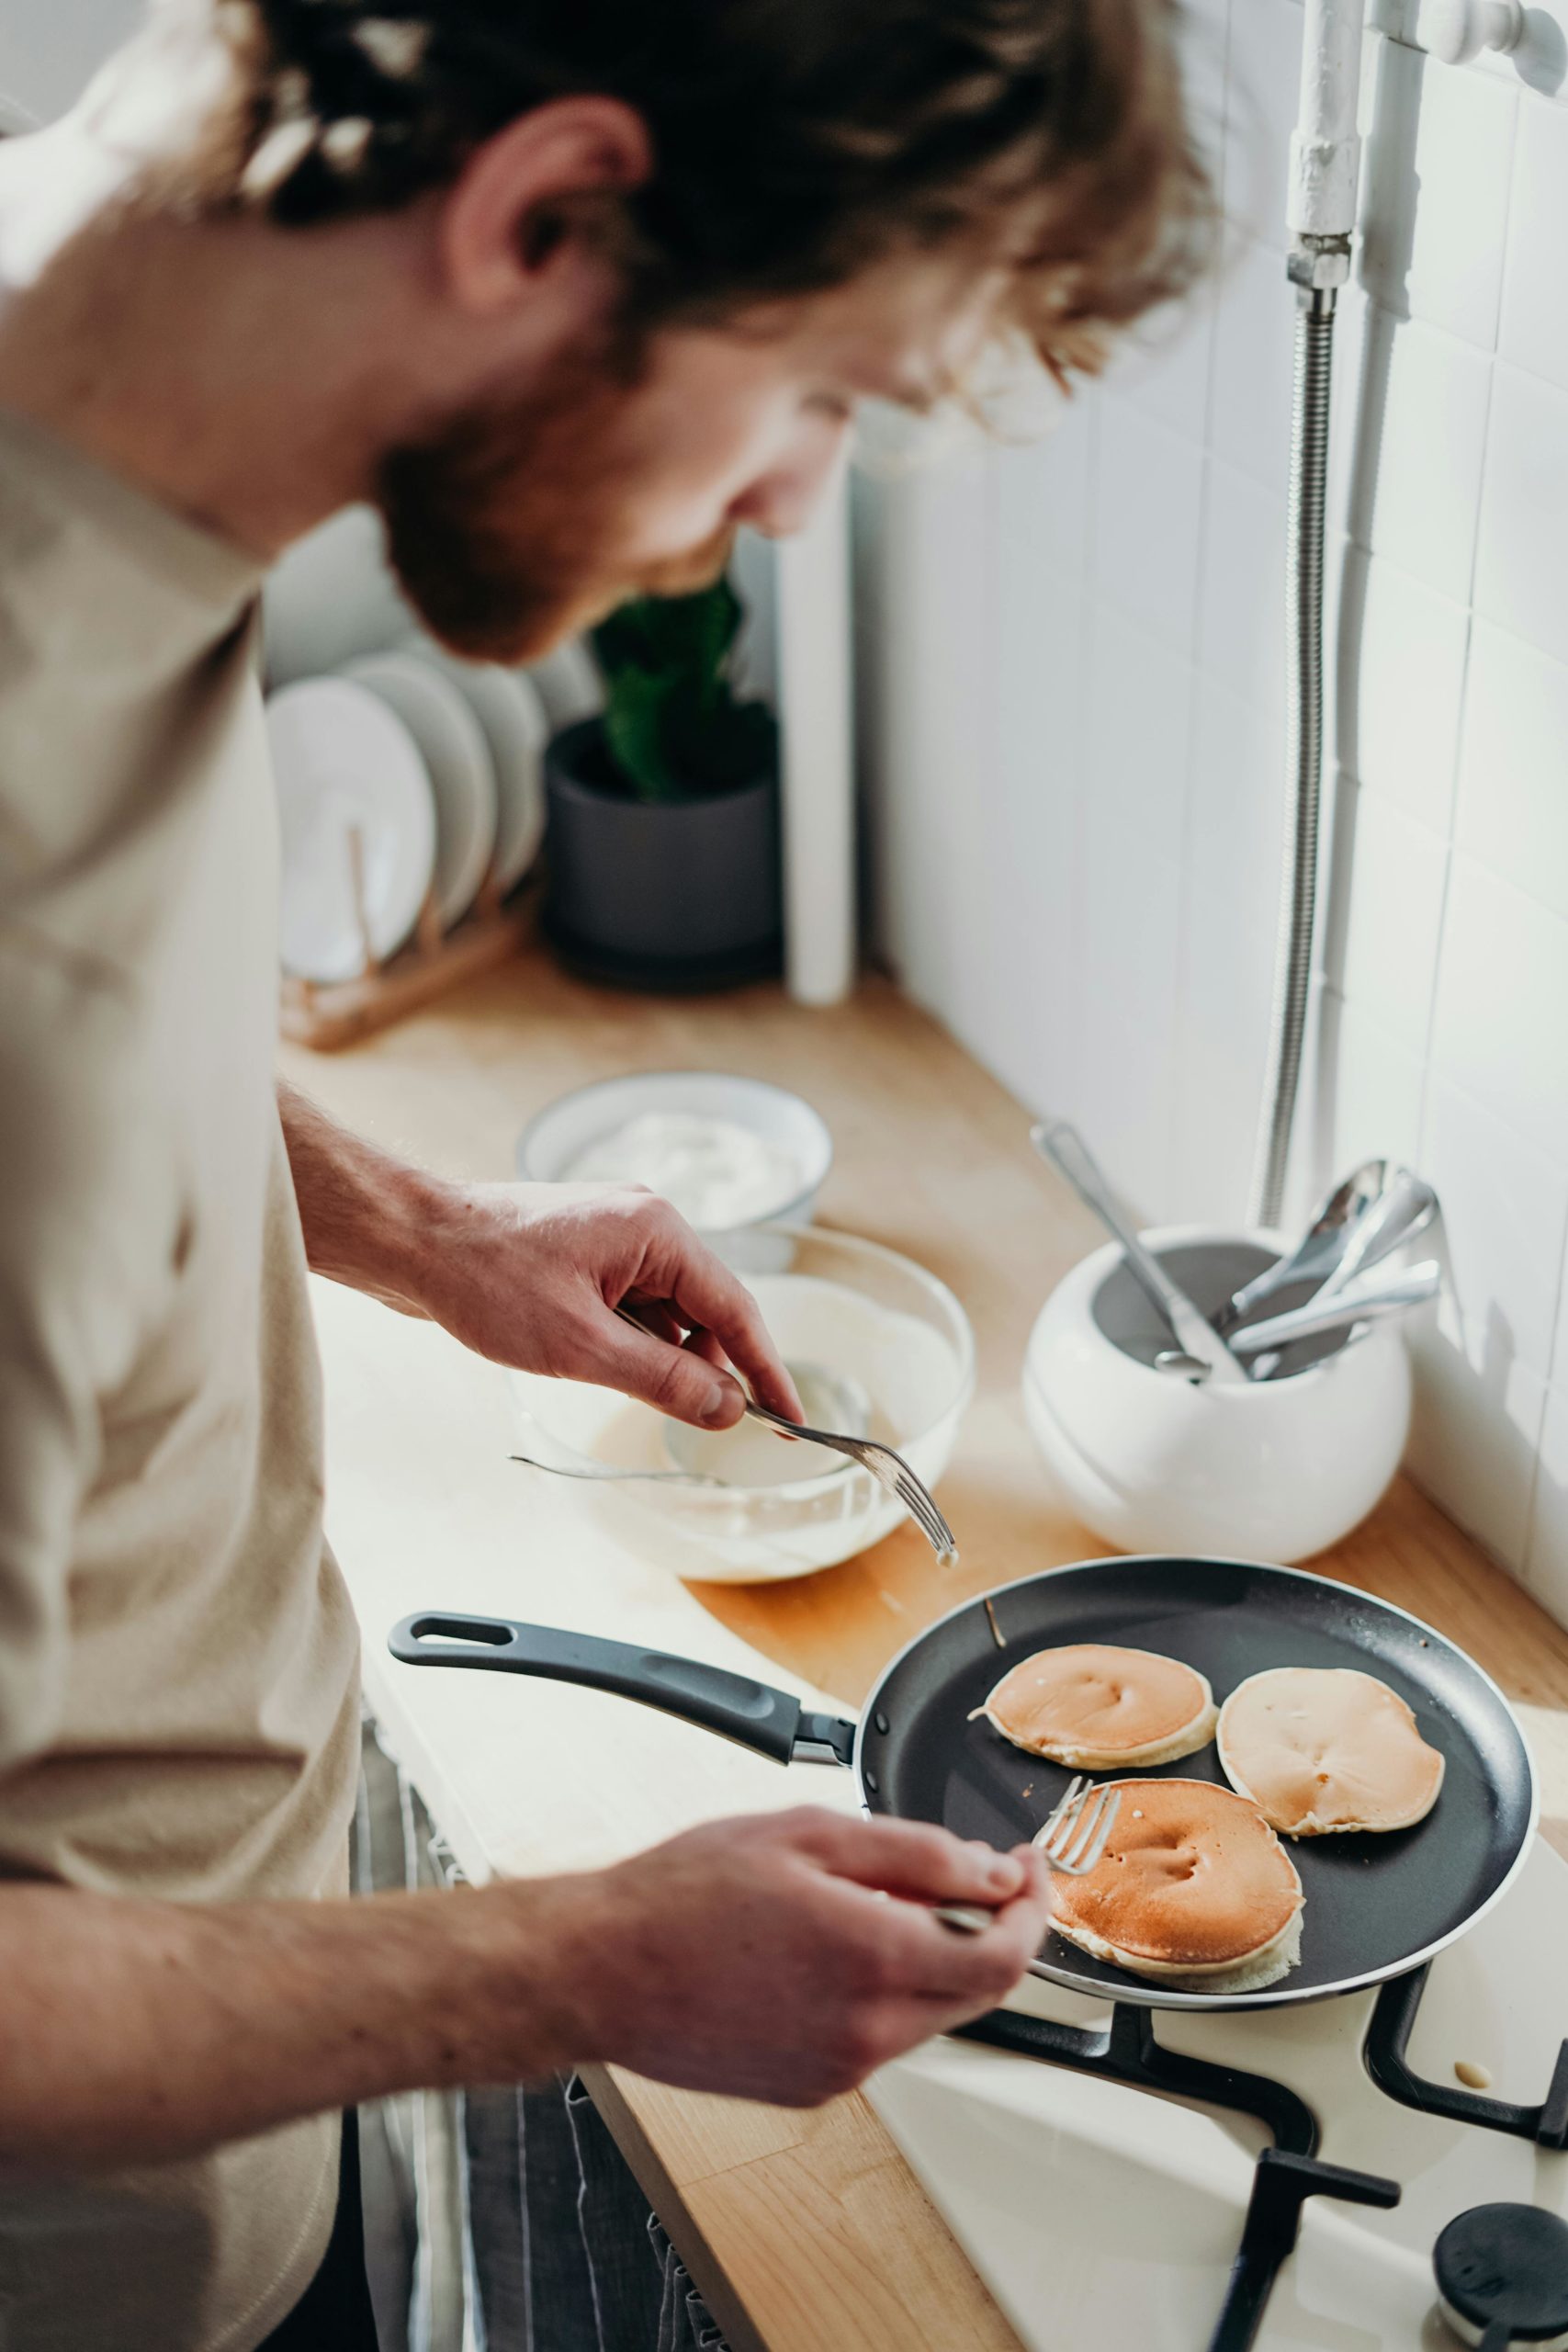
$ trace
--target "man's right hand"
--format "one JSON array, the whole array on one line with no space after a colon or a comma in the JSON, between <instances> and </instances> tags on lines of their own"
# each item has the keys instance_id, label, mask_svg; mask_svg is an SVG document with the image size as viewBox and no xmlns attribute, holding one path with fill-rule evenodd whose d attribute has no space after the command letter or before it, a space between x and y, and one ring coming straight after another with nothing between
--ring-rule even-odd
<instances>
[{"instance_id":1,"label":"man's right hand","mask_svg":"<svg viewBox=\"0 0 1568 2352\"><path fill-rule=\"evenodd\" d=\"M585 2061L609 2061L682 2086L802 2107L834 2097L912 2044L993 2007L1015 1983L1043 1936L1049 1911L1045 1867L1033 1852L1001 1855L928 1826L807 1809L707 1825L606 1871L494 1884L471 1894L386 1894L369 1899L200 1904L102 1896L77 1888L18 1883L0 1890L0 2181L165 2161L303 2116L416 2086L524 2081ZM975 1936L953 1931L931 1916L941 1902L990 1907L995 1923Z\"/></svg>"},{"instance_id":2,"label":"man's right hand","mask_svg":"<svg viewBox=\"0 0 1568 2352\"><path fill-rule=\"evenodd\" d=\"M812 2106L852 2087L875 2068L924 2039L991 2008L1014 1986L1043 1939L1049 1917L1048 1869L1028 1847L1006 1855L931 1826L893 1819L861 1820L814 1807L705 1825L601 1873L539 1883L525 1891L549 1916L548 1998L569 2002L562 2026L573 2059L604 2059L672 2084L793 2106ZM949 1902L993 1909L995 1924L978 1935L955 1932L934 1917L932 1906ZM545 1989L527 1962L514 1996L525 2007Z\"/></svg>"}]
</instances>

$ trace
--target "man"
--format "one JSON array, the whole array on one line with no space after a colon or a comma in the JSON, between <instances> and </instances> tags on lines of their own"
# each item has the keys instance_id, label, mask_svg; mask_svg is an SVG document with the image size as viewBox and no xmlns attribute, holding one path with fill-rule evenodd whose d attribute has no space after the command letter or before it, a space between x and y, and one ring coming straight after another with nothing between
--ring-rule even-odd
<instances>
[{"instance_id":1,"label":"man","mask_svg":"<svg viewBox=\"0 0 1568 2352\"><path fill-rule=\"evenodd\" d=\"M929 403L998 334L1027 337L1058 372L1090 361L1098 336L1182 284L1201 247L1204 197L1183 135L1163 0L196 0L163 17L56 130L0 147L0 2341L12 2352L252 2352L301 2308L333 2233L340 2112L400 2086L515 2081L590 2058L743 2096L807 2103L1003 1996L1039 1941L1048 1907L1038 1862L967 1847L934 1829L801 1813L709 1826L609 1871L446 1897L342 1900L356 1724L355 1631L321 1529L321 1442L305 1263L436 1320L496 1361L614 1384L691 1421L725 1425L740 1410L733 1366L785 1413L796 1400L749 1296L670 1211L636 1192L440 1183L342 1133L271 1080L275 929L269 798L254 680L254 600L266 561L342 503L373 499L407 593L457 650L523 659L621 597L708 577L740 524L784 533L806 516L863 396ZM993 1906L991 1928L960 1939L931 1917L950 1898Z\"/></svg>"}]
</instances>

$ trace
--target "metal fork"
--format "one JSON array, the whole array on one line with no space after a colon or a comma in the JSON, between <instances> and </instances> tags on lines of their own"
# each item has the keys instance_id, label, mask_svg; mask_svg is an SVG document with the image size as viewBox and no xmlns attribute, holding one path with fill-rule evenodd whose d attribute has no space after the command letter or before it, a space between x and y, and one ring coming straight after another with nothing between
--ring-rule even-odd
<instances>
[{"instance_id":1,"label":"metal fork","mask_svg":"<svg viewBox=\"0 0 1568 2352\"><path fill-rule=\"evenodd\" d=\"M823 1430L794 1422L758 1403L745 1390L745 1413L786 1438L812 1442L845 1454L868 1471L913 1517L943 1567L956 1566L959 1555L953 1532L935 1500L913 1469L894 1448L873 1439ZM648 1336L648 1326L626 1307L615 1307L617 1317Z\"/></svg>"},{"instance_id":2,"label":"metal fork","mask_svg":"<svg viewBox=\"0 0 1568 2352\"><path fill-rule=\"evenodd\" d=\"M1074 1778L1033 1840L1052 1869L1070 1875L1087 1875L1100 1860L1116 1820L1122 1792L1114 1783L1096 1783L1081 1773Z\"/></svg>"},{"instance_id":3,"label":"metal fork","mask_svg":"<svg viewBox=\"0 0 1568 2352\"><path fill-rule=\"evenodd\" d=\"M955 1565L959 1556L953 1533L931 1493L908 1464L895 1449L876 1440L825 1431L791 1421L748 1397L745 1413L789 1439L809 1442L843 1453L867 1470L913 1517L943 1567Z\"/></svg>"},{"instance_id":4,"label":"metal fork","mask_svg":"<svg viewBox=\"0 0 1568 2352\"><path fill-rule=\"evenodd\" d=\"M1074 1778L1033 1840L1053 1871L1070 1875L1087 1875L1100 1860L1116 1819L1122 1792L1113 1783L1095 1783L1080 1774ZM994 1924L995 1914L979 1906L955 1905L934 1906L934 1916L944 1925L965 1933L982 1933Z\"/></svg>"}]
</instances>

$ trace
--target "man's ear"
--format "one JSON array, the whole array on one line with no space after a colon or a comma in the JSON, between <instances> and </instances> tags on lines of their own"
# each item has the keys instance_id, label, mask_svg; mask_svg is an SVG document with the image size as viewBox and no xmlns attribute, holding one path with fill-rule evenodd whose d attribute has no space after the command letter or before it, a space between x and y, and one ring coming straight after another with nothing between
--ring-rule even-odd
<instances>
[{"instance_id":1,"label":"man's ear","mask_svg":"<svg viewBox=\"0 0 1568 2352\"><path fill-rule=\"evenodd\" d=\"M450 293L462 308L475 314L496 313L535 289L570 236L574 210L582 198L637 186L649 175L653 155L647 128L637 112L612 98L588 94L550 102L521 116L484 143L468 161L445 203L439 250Z\"/></svg>"}]
</instances>

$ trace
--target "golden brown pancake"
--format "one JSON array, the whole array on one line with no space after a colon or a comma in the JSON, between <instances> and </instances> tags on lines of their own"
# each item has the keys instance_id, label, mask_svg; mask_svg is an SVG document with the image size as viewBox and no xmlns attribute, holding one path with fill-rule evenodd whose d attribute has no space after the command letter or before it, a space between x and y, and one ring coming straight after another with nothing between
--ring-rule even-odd
<instances>
[{"instance_id":1,"label":"golden brown pancake","mask_svg":"<svg viewBox=\"0 0 1568 2352\"><path fill-rule=\"evenodd\" d=\"M1231 1694L1219 1716L1218 1743L1222 1764L1235 1789L1256 1803L1269 1822L1286 1836L1302 1837L1352 1831L1387 1832L1423 1819L1436 1802L1444 1775L1444 1758L1423 1739L1409 1705L1380 1679L1356 1670L1280 1668L1252 1676Z\"/></svg>"},{"instance_id":2,"label":"golden brown pancake","mask_svg":"<svg viewBox=\"0 0 1568 2352\"><path fill-rule=\"evenodd\" d=\"M1227 1991L1258 1990L1286 1973L1299 1958L1303 1890L1292 1861L1256 1806L1220 1785L1182 1779L1118 1781L1121 1803L1103 1855L1091 1871L1080 1877L1059 1874L1053 1879L1054 1928L1078 1947L1139 1975L1192 1989Z\"/></svg>"},{"instance_id":3,"label":"golden brown pancake","mask_svg":"<svg viewBox=\"0 0 1568 2352\"><path fill-rule=\"evenodd\" d=\"M980 1711L1015 1746L1076 1769L1113 1770L1168 1762L1193 1753L1213 1736L1216 1712L1210 1685L1202 1675L1180 1661L1144 1650L1098 1644L1078 1644L1043 1650L1021 1661L996 1685Z\"/></svg>"}]
</instances>

